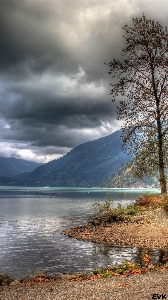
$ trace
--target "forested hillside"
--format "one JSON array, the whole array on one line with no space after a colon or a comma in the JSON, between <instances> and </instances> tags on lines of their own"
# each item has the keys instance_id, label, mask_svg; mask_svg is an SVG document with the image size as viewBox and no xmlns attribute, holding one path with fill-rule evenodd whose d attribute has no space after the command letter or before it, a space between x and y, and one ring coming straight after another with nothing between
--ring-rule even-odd
<instances>
[{"instance_id":1,"label":"forested hillside","mask_svg":"<svg viewBox=\"0 0 168 300\"><path fill-rule=\"evenodd\" d=\"M41 165L41 164L24 160L15 158L14 157L8 158L4 157L0 157L0 177L4 176L9 177L15 176L22 173L26 172L30 172L36 169L37 167Z\"/></svg>"},{"instance_id":2,"label":"forested hillside","mask_svg":"<svg viewBox=\"0 0 168 300\"><path fill-rule=\"evenodd\" d=\"M74 148L64 156L39 167L32 172L27 174L24 176L19 176L10 180L5 179L5 185L9 184L10 185L39 186L58 186L81 187L88 187L99 186L115 173L121 166L129 160L129 156L121 150L121 141L120 139L121 131L116 131L108 136L101 138L97 140L88 142L80 145Z\"/></svg>"}]
</instances>

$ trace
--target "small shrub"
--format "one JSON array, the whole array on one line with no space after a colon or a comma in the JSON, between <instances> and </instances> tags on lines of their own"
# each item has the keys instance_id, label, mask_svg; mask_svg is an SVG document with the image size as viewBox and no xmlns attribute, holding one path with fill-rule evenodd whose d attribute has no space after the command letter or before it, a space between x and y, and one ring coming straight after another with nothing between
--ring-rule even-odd
<instances>
[{"instance_id":1,"label":"small shrub","mask_svg":"<svg viewBox=\"0 0 168 300\"><path fill-rule=\"evenodd\" d=\"M126 206L127 207L120 205L122 204L118 204L117 209L116 207L116 212L120 215L126 216L127 215L132 215L136 214L137 210L134 204L130 204Z\"/></svg>"},{"instance_id":2,"label":"small shrub","mask_svg":"<svg viewBox=\"0 0 168 300\"><path fill-rule=\"evenodd\" d=\"M117 204L119 205L115 208L111 208L109 212L110 215L113 220L121 220L125 219L126 216L136 214L137 211L133 204L130 204L126 206L127 207L120 205L122 204Z\"/></svg>"},{"instance_id":3,"label":"small shrub","mask_svg":"<svg viewBox=\"0 0 168 300\"><path fill-rule=\"evenodd\" d=\"M117 210L119 214L124 214L125 208L119 203L116 209L116 212Z\"/></svg>"},{"instance_id":4,"label":"small shrub","mask_svg":"<svg viewBox=\"0 0 168 300\"><path fill-rule=\"evenodd\" d=\"M129 204L128 206L127 204L125 211L126 209L126 214L129 215L135 215L137 213L137 209L135 205L133 204Z\"/></svg>"},{"instance_id":5,"label":"small shrub","mask_svg":"<svg viewBox=\"0 0 168 300\"><path fill-rule=\"evenodd\" d=\"M109 217L109 221L122 221L124 218L124 213L123 208L119 206L120 207L115 208L111 208L108 213Z\"/></svg>"},{"instance_id":6,"label":"small shrub","mask_svg":"<svg viewBox=\"0 0 168 300\"><path fill-rule=\"evenodd\" d=\"M94 210L94 214L97 216L99 216L103 214L108 212L110 209L111 203L112 205L112 200L108 200L110 199L107 200L103 202L94 202L92 205Z\"/></svg>"},{"instance_id":7,"label":"small shrub","mask_svg":"<svg viewBox=\"0 0 168 300\"><path fill-rule=\"evenodd\" d=\"M164 202L163 195L156 194L152 194L146 193L148 194L145 194L141 196L136 200L135 205L135 206L140 207L151 207L155 208L163 206Z\"/></svg>"},{"instance_id":8,"label":"small shrub","mask_svg":"<svg viewBox=\"0 0 168 300\"><path fill-rule=\"evenodd\" d=\"M96 202L92 205L94 209L94 216L97 218L99 218L99 223L109 223L113 221L122 221L127 217L130 215L132 215L136 214L137 210L136 206L134 204L130 204L125 207L126 206L123 206L119 203L117 207L112 207L110 206L112 202L111 200L107 200L104 202Z\"/></svg>"}]
</instances>

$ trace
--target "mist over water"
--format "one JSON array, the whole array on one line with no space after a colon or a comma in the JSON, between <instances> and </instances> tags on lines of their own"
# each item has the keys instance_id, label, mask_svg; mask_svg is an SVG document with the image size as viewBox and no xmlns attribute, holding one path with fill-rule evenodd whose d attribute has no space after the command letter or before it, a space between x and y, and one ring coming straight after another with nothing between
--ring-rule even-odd
<instances>
[{"instance_id":1,"label":"mist over water","mask_svg":"<svg viewBox=\"0 0 168 300\"><path fill-rule=\"evenodd\" d=\"M103 201L107 199L113 199L113 204L115 207L118 203L127 204L133 202L140 195L147 190L109 189L92 189L58 188L33 188L11 187L0 187L0 272L4 272L16 278L20 279L35 270L45 270L50 275L57 273L68 272L79 272L109 265L118 264L127 259L138 262L140 258L141 249L126 247L109 247L104 245L76 240L60 234L62 230L79 225L85 224L93 212L92 204L96 201ZM154 262L159 259L160 252L154 249L152 252Z\"/></svg>"}]
</instances>

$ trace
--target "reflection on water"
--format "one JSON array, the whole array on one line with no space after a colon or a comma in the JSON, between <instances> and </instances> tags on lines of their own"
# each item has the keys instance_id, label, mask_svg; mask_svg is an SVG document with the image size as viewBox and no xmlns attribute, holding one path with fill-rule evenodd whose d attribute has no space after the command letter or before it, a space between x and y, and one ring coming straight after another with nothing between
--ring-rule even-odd
<instances>
[{"instance_id":1,"label":"reflection on water","mask_svg":"<svg viewBox=\"0 0 168 300\"><path fill-rule=\"evenodd\" d=\"M121 261L128 260L134 261L137 264L143 265L144 248L139 248L131 247L133 248L127 247L109 247L108 245L98 244L94 244L93 247L93 253L96 255L94 256L101 255L103 260L102 267L105 265L111 265L109 264L115 265L119 264ZM152 264L162 263L164 262L164 258L168 256L168 251L156 249L145 249L145 252L151 257L150 262Z\"/></svg>"},{"instance_id":2,"label":"reflection on water","mask_svg":"<svg viewBox=\"0 0 168 300\"><path fill-rule=\"evenodd\" d=\"M4 188L0 189L0 272L5 272L12 276L20 278L26 275L36 269L41 269L45 270L50 274L61 272L80 272L83 270L90 270L95 267L101 267L114 264L118 264L127 259L140 263L142 249L126 247L110 247L103 245L80 241L72 239L60 234L62 230L82 224L86 223L88 218L92 213L92 206L93 202L98 200L103 201L107 198L107 191L100 192L96 191L76 190L70 191L70 189L62 191L54 190L44 191L42 187L41 195L39 190L32 189L32 190L17 189L9 190ZM138 197L141 192L116 191L110 193L110 197L114 198L114 206L120 201L124 204L132 202ZM152 250L148 253L151 254L153 262L161 260L166 254L157 250Z\"/></svg>"}]
</instances>

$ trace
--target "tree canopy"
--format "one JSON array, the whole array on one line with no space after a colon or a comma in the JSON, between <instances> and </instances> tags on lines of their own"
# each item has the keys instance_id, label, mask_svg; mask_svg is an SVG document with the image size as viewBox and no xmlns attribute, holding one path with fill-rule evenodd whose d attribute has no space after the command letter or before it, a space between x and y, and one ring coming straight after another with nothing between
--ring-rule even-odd
<instances>
[{"instance_id":1,"label":"tree canopy","mask_svg":"<svg viewBox=\"0 0 168 300\"><path fill-rule=\"evenodd\" d=\"M117 106L117 120L124 119L124 124L122 127L122 132L123 148L127 150L134 158L132 171L137 177L141 178L145 175L150 175L159 173L161 193L167 193L166 186L165 170L168 166L168 75L168 35L167 28L163 28L159 22L148 20L144 15L140 18L133 18L131 26L125 25L123 28L125 32L126 47L122 51L122 60L114 59L106 65L110 68L109 72L112 76L111 91L112 101L120 100Z\"/></svg>"}]
</instances>

